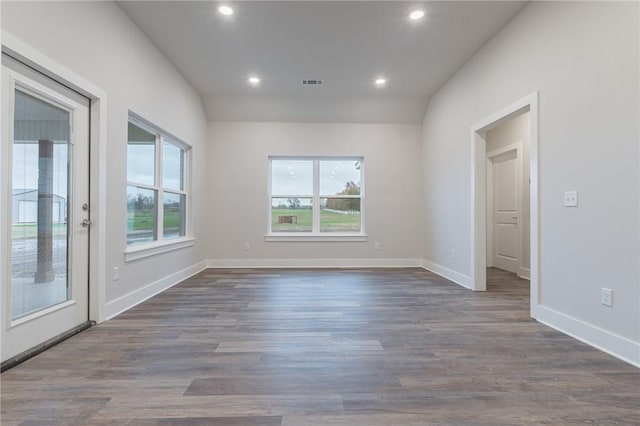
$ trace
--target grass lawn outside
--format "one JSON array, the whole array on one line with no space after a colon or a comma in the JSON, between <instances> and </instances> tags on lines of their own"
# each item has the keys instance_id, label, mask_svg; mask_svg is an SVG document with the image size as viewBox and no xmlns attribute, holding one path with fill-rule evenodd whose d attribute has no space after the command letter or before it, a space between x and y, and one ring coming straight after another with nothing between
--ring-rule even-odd
<instances>
[{"instance_id":1,"label":"grass lawn outside","mask_svg":"<svg viewBox=\"0 0 640 426\"><path fill-rule=\"evenodd\" d=\"M18 239L33 238L37 237L37 223L18 223L12 225L12 239ZM57 222L52 225L53 236L64 235L67 233L67 226L66 222Z\"/></svg>"},{"instance_id":2,"label":"grass lawn outside","mask_svg":"<svg viewBox=\"0 0 640 426\"><path fill-rule=\"evenodd\" d=\"M144 230L153 230L155 219L154 211L148 210L146 211L139 211L129 212L127 224L128 229L137 231ZM163 224L165 229L175 228L179 229L181 226L181 212L177 209L175 210L165 210Z\"/></svg>"},{"instance_id":3,"label":"grass lawn outside","mask_svg":"<svg viewBox=\"0 0 640 426\"><path fill-rule=\"evenodd\" d=\"M274 208L272 211L272 232L312 232L312 209L282 209ZM320 215L320 228L321 232L359 232L361 228L360 217L360 213L354 214L348 214L325 210L321 210ZM297 219L297 223L278 223L281 216L293 216Z\"/></svg>"}]
</instances>

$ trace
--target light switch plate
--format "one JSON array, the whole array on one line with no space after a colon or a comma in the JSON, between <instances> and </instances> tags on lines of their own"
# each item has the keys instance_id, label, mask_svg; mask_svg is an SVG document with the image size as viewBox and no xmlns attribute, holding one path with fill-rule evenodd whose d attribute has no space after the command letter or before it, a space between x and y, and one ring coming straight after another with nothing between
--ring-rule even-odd
<instances>
[{"instance_id":1,"label":"light switch plate","mask_svg":"<svg viewBox=\"0 0 640 426\"><path fill-rule=\"evenodd\" d=\"M601 303L602 305L611 307L613 304L613 290L608 288L601 288Z\"/></svg>"},{"instance_id":2,"label":"light switch plate","mask_svg":"<svg viewBox=\"0 0 640 426\"><path fill-rule=\"evenodd\" d=\"M578 191L568 191L564 193L564 206L567 207L577 207L578 205Z\"/></svg>"}]
</instances>

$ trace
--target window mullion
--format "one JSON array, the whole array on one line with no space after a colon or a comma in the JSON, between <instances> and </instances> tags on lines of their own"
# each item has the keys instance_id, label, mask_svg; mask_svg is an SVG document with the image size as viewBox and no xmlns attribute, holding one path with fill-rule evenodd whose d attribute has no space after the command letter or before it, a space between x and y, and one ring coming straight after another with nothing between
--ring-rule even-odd
<instances>
[{"instance_id":1,"label":"window mullion","mask_svg":"<svg viewBox=\"0 0 640 426\"><path fill-rule=\"evenodd\" d=\"M267 179L268 191L268 221L267 226L268 232L270 235L273 231L273 198L272 179L273 181L272 173L273 167L272 163L272 159L269 159L268 168L268 175Z\"/></svg>"},{"instance_id":2,"label":"window mullion","mask_svg":"<svg viewBox=\"0 0 640 426\"><path fill-rule=\"evenodd\" d=\"M152 190L154 191L158 189L158 187L154 185L151 185L139 183L131 181L127 181L127 185L129 186L133 186L139 188L145 189Z\"/></svg>"},{"instance_id":3,"label":"window mullion","mask_svg":"<svg viewBox=\"0 0 640 426\"><path fill-rule=\"evenodd\" d=\"M312 211L312 233L320 233L320 195L319 197L320 187L319 179L320 173L319 160L314 158L313 163L313 188Z\"/></svg>"},{"instance_id":4,"label":"window mullion","mask_svg":"<svg viewBox=\"0 0 640 426\"><path fill-rule=\"evenodd\" d=\"M192 219L192 200L191 191L187 191L188 188L191 188L191 182L192 178L191 173L191 148L187 147L184 151L183 156L183 189L185 197L185 206L186 212L185 217L186 223L184 228L185 230L185 236L193 236Z\"/></svg>"},{"instance_id":5,"label":"window mullion","mask_svg":"<svg viewBox=\"0 0 640 426\"><path fill-rule=\"evenodd\" d=\"M163 238L164 232L163 228L164 218L164 197L162 177L163 177L163 168L162 155L163 139L162 134L157 134L156 143L156 185L158 189L157 223L156 225L157 239L160 242Z\"/></svg>"}]
</instances>

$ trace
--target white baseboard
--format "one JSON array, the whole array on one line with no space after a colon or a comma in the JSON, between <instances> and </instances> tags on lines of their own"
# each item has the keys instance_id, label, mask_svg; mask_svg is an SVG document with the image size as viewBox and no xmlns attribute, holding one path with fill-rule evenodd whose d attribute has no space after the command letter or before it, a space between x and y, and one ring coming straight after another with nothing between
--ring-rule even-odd
<instances>
[{"instance_id":1,"label":"white baseboard","mask_svg":"<svg viewBox=\"0 0 640 426\"><path fill-rule=\"evenodd\" d=\"M452 270L448 268L434 263L427 260L422 260L422 267L427 270L443 277L447 279L468 289L472 289L471 282L471 277Z\"/></svg>"},{"instance_id":2,"label":"white baseboard","mask_svg":"<svg viewBox=\"0 0 640 426\"><path fill-rule=\"evenodd\" d=\"M129 309L141 303L207 268L207 261L201 261L191 266L176 272L163 278L107 303L105 307L105 313L106 321Z\"/></svg>"},{"instance_id":3,"label":"white baseboard","mask_svg":"<svg viewBox=\"0 0 640 426\"><path fill-rule=\"evenodd\" d=\"M329 258L325 259L210 259L208 262L208 268L370 268L393 267L421 267L422 263L420 259L358 259Z\"/></svg>"},{"instance_id":4,"label":"white baseboard","mask_svg":"<svg viewBox=\"0 0 640 426\"><path fill-rule=\"evenodd\" d=\"M585 343L637 367L640 367L640 343L631 340L578 319L544 306L536 306L535 313L536 320L546 325Z\"/></svg>"},{"instance_id":5,"label":"white baseboard","mask_svg":"<svg viewBox=\"0 0 640 426\"><path fill-rule=\"evenodd\" d=\"M530 280L530 269L522 267L520 267L519 270L518 276L521 278Z\"/></svg>"}]
</instances>

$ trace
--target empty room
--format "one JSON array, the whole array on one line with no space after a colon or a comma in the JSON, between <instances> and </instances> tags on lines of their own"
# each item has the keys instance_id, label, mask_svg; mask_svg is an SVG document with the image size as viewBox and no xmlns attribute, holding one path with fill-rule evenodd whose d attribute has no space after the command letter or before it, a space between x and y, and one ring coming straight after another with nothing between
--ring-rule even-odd
<instances>
[{"instance_id":1,"label":"empty room","mask_svg":"<svg viewBox=\"0 0 640 426\"><path fill-rule=\"evenodd\" d=\"M0 1L2 64L0 92L0 424L5 425L229 425L640 424L640 4L636 1L10 1Z\"/></svg>"}]
</instances>

